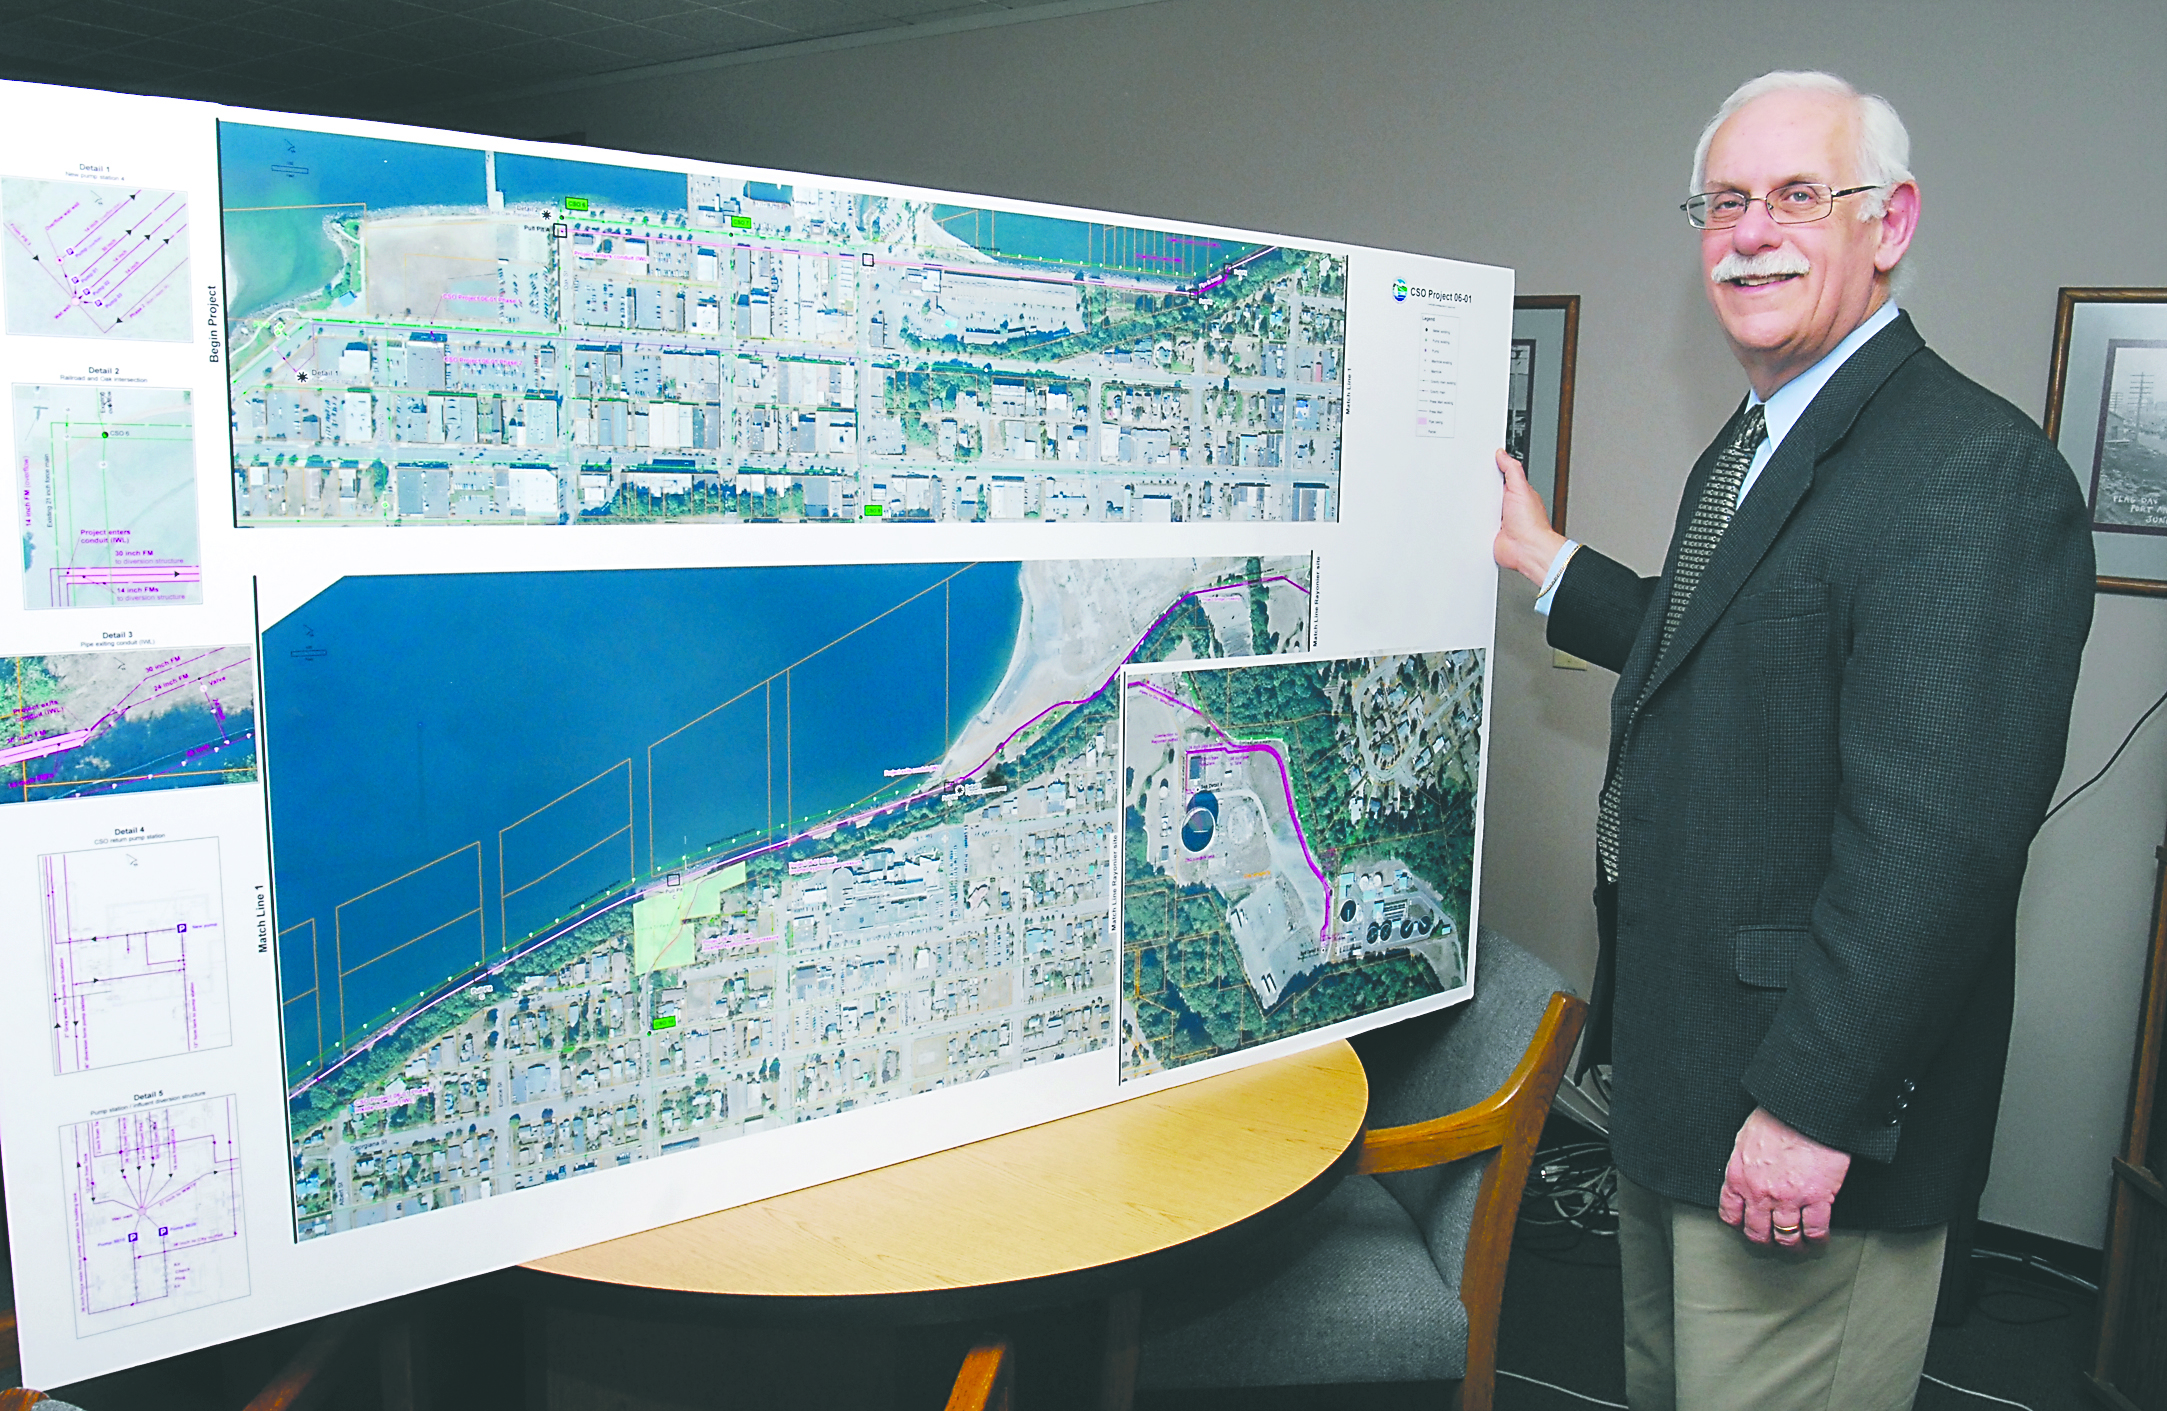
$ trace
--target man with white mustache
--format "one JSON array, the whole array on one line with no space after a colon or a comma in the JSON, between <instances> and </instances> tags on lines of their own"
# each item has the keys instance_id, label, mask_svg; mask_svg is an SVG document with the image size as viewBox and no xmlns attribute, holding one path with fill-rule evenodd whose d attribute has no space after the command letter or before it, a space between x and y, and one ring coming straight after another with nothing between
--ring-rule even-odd
<instances>
[{"instance_id":1,"label":"man with white mustache","mask_svg":"<svg viewBox=\"0 0 2167 1411\"><path fill-rule=\"evenodd\" d=\"M1890 292L1921 212L1905 130L1891 106L1827 74L1772 73L1738 88L1702 132L1685 214L1698 235L1706 292L1749 390L1688 477L1664 571L1651 579L1559 536L1519 465L1499 453L1506 488L1495 557L1537 584L1551 644L1618 672L1608 770L1596 810L1598 965L1585 1062L1610 1062L1630 1403L1639 1411L1673 1408L1908 1408L1924 1364L1949 1219L1976 1203L1991 1146L2013 1003L2014 913L2028 848L2062 765L2071 695L2091 615L2094 570L2087 511L2068 466L2029 418L1931 353Z\"/></svg>"}]
</instances>

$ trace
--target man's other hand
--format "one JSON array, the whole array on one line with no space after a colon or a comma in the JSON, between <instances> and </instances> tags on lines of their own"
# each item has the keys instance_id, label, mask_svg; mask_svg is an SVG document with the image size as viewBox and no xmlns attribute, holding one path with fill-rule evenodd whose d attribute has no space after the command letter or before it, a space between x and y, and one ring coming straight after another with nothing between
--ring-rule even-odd
<instances>
[{"instance_id":1,"label":"man's other hand","mask_svg":"<svg viewBox=\"0 0 2167 1411\"><path fill-rule=\"evenodd\" d=\"M1540 589L1556 555L1567 540L1551 527L1550 516L1539 494L1533 490L1520 463L1499 449L1494 457L1504 483L1500 528L1494 543L1494 556L1498 565L1517 571Z\"/></svg>"},{"instance_id":2,"label":"man's other hand","mask_svg":"<svg viewBox=\"0 0 2167 1411\"><path fill-rule=\"evenodd\" d=\"M1829 1233L1832 1204L1848 1172L1851 1155L1812 1140L1758 1107L1742 1125L1729 1160L1719 1200L1719 1218L1740 1229L1752 1242L1797 1248L1801 1241L1824 1241Z\"/></svg>"}]
</instances>

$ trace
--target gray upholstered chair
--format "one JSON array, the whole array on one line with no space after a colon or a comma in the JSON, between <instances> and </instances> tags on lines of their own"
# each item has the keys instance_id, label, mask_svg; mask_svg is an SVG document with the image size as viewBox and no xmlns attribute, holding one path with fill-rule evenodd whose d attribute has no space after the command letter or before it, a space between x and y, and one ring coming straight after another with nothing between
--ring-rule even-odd
<instances>
[{"instance_id":1,"label":"gray upholstered chair","mask_svg":"<svg viewBox=\"0 0 2167 1411\"><path fill-rule=\"evenodd\" d=\"M1466 1004L1377 1031L1358 1040L1373 1091L1359 1167L1316 1207L1225 1266L1147 1290L1139 1380L1143 1405L1211 1405L1205 1389L1223 1389L1228 1405L1269 1401L1261 1389L1435 1384L1442 1405L1455 1387L1462 1411L1487 1411L1494 1391L1497 1323L1511 1236L1532 1152L1586 1011L1551 967L1487 929L1480 936L1475 997Z\"/></svg>"}]
</instances>

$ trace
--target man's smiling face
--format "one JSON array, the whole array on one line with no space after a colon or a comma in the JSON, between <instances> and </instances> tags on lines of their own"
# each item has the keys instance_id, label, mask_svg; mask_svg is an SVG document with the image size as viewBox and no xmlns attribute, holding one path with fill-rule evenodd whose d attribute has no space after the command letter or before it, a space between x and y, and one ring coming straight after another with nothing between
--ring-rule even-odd
<instances>
[{"instance_id":1,"label":"man's smiling face","mask_svg":"<svg viewBox=\"0 0 2167 1411\"><path fill-rule=\"evenodd\" d=\"M1873 197L1868 193L1843 198L1821 221L1779 225L1757 199L1737 226L1701 231L1701 256L1709 297L1735 353L1764 397L1822 358L1886 299L1886 278L1908 246L1917 211L1917 188L1907 183L1890 194L1888 213L1878 220L1860 220L1855 202ZM1763 197L1792 182L1817 182L1837 191L1859 184L1856 104L1842 95L1794 90L1771 93L1749 103L1725 121L1710 143L1702 189Z\"/></svg>"}]
</instances>

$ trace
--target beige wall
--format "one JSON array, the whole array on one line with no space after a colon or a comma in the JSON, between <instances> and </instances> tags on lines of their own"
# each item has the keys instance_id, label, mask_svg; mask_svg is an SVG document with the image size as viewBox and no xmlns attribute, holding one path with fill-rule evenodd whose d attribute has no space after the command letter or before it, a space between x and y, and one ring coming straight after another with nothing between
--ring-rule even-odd
<instances>
[{"instance_id":1,"label":"beige wall","mask_svg":"<svg viewBox=\"0 0 2167 1411\"><path fill-rule=\"evenodd\" d=\"M1910 122L1927 211L1908 304L1929 341L1960 367L2037 416L2058 285L2167 285L2167 110L2159 90L2167 11L2154 4L2056 3L1608 3L1604 0L1523 0L1485 5L1392 0L1166 0L1163 4L601 88L430 121L531 137L579 129L596 145L742 161L1262 228L1514 265L1524 290L1585 296L1569 529L1648 571L1660 561L1686 467L1743 389L1705 310L1677 203L1700 121L1738 80L1770 67L1828 67L1889 96ZM2108 1155L2120 1132L2152 867L2167 808L2167 720L2128 752L2115 774L2042 835L2023 908L2020 1019L1987 1218L2085 1244L2102 1239ZM1553 669L1516 578L1503 591L1485 887L1486 919L1582 978L1592 966L1591 836L1610 676ZM2071 776L2088 776L2167 679L2167 600L2103 599L2076 707Z\"/></svg>"}]
</instances>

